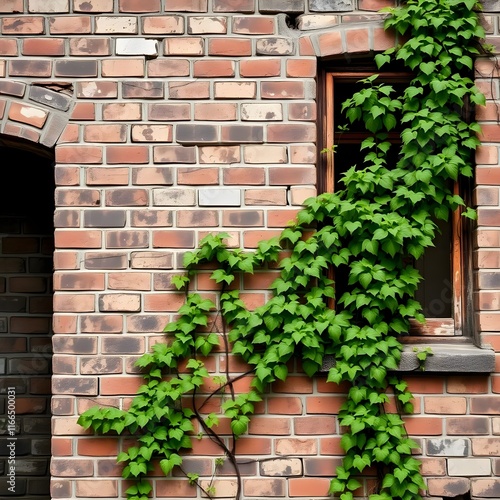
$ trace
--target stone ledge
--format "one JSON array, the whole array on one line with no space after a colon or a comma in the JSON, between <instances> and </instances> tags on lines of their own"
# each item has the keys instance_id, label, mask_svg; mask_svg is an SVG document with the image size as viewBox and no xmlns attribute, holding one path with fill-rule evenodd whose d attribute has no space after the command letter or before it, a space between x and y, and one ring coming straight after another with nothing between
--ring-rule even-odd
<instances>
[{"instance_id":1,"label":"stone ledge","mask_svg":"<svg viewBox=\"0 0 500 500\"><path fill-rule=\"evenodd\" d=\"M404 345L398 372L421 372L418 358L417 357L418 352L430 348L433 353L426 358L424 373L490 373L495 371L495 352L490 346L478 347L472 344L460 345L427 343L429 344L408 345ZM333 357L325 357L321 371L328 371L333 365Z\"/></svg>"}]
</instances>

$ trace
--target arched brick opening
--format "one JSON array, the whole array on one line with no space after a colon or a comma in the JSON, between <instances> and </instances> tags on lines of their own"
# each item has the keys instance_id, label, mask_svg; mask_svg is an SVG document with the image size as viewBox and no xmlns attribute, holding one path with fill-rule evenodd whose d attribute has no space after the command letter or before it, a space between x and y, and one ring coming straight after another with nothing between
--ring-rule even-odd
<instances>
[{"instance_id":1,"label":"arched brick opening","mask_svg":"<svg viewBox=\"0 0 500 500\"><path fill-rule=\"evenodd\" d=\"M0 154L2 168L0 172L2 191L0 198L0 419L2 423L0 437L0 498L50 499L51 415L52 335L53 295L52 285L54 240L54 199L55 179L54 170L55 146L68 122L72 98L67 93L68 89L52 89L39 85L3 80L0 84Z\"/></svg>"},{"instance_id":2,"label":"arched brick opening","mask_svg":"<svg viewBox=\"0 0 500 500\"><path fill-rule=\"evenodd\" d=\"M0 485L0 497L20 496L31 499L49 499L50 424L51 372L52 297L54 184L53 155L51 151L0 136L0 153L4 167L1 172L2 194L0 199L0 409L5 431L1 437L2 478Z\"/></svg>"}]
</instances>

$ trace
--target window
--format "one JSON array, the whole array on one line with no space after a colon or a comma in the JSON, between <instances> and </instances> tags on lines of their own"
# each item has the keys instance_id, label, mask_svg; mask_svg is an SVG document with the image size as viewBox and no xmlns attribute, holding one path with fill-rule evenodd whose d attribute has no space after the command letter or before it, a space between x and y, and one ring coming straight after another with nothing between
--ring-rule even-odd
<instances>
[{"instance_id":1,"label":"window","mask_svg":"<svg viewBox=\"0 0 500 500\"><path fill-rule=\"evenodd\" d=\"M472 269L468 244L471 229L466 219L455 213L450 221L440 224L441 233L435 240L436 247L428 249L425 255L414 264L423 276L416 298L422 304L427 321L424 325L413 321L409 341L415 341L417 337L433 338L454 337L459 341L465 332L472 332L472 312L466 315L466 307L471 301L466 299L465 291L469 291L469 299L473 298L471 281ZM396 88L404 89L411 77L407 72L378 72L375 68L356 64L345 67L339 67L324 70L320 78L321 106L322 123L320 123L321 139L320 149L335 145L335 153L329 152L320 156L319 192L331 192L339 188L339 178L343 172L354 165L361 163L365 152L360 150L361 143L368 135L362 123L350 125L341 110L342 103L356 91L360 80L376 73L380 75L378 81L390 83ZM466 192L471 191L470 186L456 184L453 189L467 200ZM400 132L396 129L389 139L395 143L399 142ZM396 163L397 148L393 148L392 158L388 161ZM337 285L342 288L342 277L336 276ZM342 127L348 125L347 131Z\"/></svg>"}]
</instances>

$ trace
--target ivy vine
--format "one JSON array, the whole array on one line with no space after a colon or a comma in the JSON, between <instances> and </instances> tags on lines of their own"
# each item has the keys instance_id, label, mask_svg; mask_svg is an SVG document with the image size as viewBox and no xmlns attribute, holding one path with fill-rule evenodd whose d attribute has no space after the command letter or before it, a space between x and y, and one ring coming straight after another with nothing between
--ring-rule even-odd
<instances>
[{"instance_id":1,"label":"ivy vine","mask_svg":"<svg viewBox=\"0 0 500 500\"><path fill-rule=\"evenodd\" d=\"M96 406L81 414L78 424L99 434L123 434L135 436L137 442L118 455L118 462L124 462L123 477L135 482L126 490L128 500L147 500L153 488L147 477L157 460L166 476L176 467L184 471L190 482L201 487L198 475L183 469L182 452L191 448L193 439L210 437L219 444L240 478L233 445L237 438L246 433L251 416L269 384L287 378L289 361L300 358L303 371L311 377L320 372L326 354L335 360L326 377L333 384L347 383L350 389L337 417L344 432L340 441L346 456L331 482L330 493L349 500L360 493L362 473L369 468L377 469L379 480L376 492L368 492L369 500L419 500L425 487L418 460L413 455L418 445L406 435L402 413L413 413L412 394L397 371L402 349L400 337L409 333L410 319L424 320L420 305L414 298L421 276L408 257L418 260L436 237L438 219L448 219L452 211L461 210L464 217L475 218L475 213L453 189L454 181L473 176L473 157L480 129L476 123L468 123L463 114L464 105L484 105L484 98L471 79L474 58L484 49L480 42L484 36L474 0L409 0L404 6L386 10L385 29L395 30L406 42L374 57L378 68L396 61L410 69L415 76L400 96L390 84L378 83L376 76L366 78L362 89L344 102L343 107L349 122L361 121L369 134L360 147L366 151L362 165L348 169L342 180L345 188L309 199L292 225L284 230L279 238L261 242L255 252L227 248L225 233L206 236L198 249L185 255L186 273L173 278L177 288L186 290L186 301L178 312L178 319L166 325L167 343L159 343L137 361L145 379L129 409ZM238 394L228 371L217 380L219 388L197 404L201 386L211 377L203 360L221 346L246 360L252 380L250 392ZM277 265L281 276L271 285L272 297L261 307L250 311L232 284L238 276ZM229 418L234 439L231 449L215 431L219 415L202 413L202 408L212 396L222 398L222 414ZM219 291L216 303L190 290L193 276L211 266L211 278ZM347 289L339 297L329 272L330 268L347 271ZM400 120L402 124L401 144L394 145L387 136ZM387 165L387 152L394 147L400 148L397 165ZM386 412L391 393L401 413ZM207 496L218 496L211 480L203 489ZM213 471L223 464L219 457ZM222 320L220 332L213 326ZM241 496L240 480L236 498Z\"/></svg>"}]
</instances>

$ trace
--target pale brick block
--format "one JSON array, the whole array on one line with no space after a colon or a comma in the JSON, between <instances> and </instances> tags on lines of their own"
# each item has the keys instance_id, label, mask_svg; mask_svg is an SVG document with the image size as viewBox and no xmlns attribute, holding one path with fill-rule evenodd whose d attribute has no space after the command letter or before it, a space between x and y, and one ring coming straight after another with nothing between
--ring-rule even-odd
<instances>
[{"instance_id":1,"label":"pale brick block","mask_svg":"<svg viewBox=\"0 0 500 500\"><path fill-rule=\"evenodd\" d=\"M464 457L469 455L470 445L469 440L460 438L456 439L447 438L445 439L427 439L427 454L430 456L446 456L450 457L457 456L462 456Z\"/></svg>"},{"instance_id":2,"label":"pale brick block","mask_svg":"<svg viewBox=\"0 0 500 500\"><path fill-rule=\"evenodd\" d=\"M141 38L116 38L116 55L133 55L158 56L158 43L156 40Z\"/></svg>"},{"instance_id":3,"label":"pale brick block","mask_svg":"<svg viewBox=\"0 0 500 500\"><path fill-rule=\"evenodd\" d=\"M500 435L500 417L495 417L492 419L492 423L493 433L495 435Z\"/></svg>"},{"instance_id":4,"label":"pale brick block","mask_svg":"<svg viewBox=\"0 0 500 500\"><path fill-rule=\"evenodd\" d=\"M260 468L260 472L262 476L298 476L302 475L303 471L302 463L301 459L297 458L291 458L289 459L278 459L266 461L261 463Z\"/></svg>"},{"instance_id":5,"label":"pale brick block","mask_svg":"<svg viewBox=\"0 0 500 500\"><path fill-rule=\"evenodd\" d=\"M199 204L201 206L241 206L241 191L238 189L227 189L207 188L205 189L200 189L198 194Z\"/></svg>"},{"instance_id":6,"label":"pale brick block","mask_svg":"<svg viewBox=\"0 0 500 500\"><path fill-rule=\"evenodd\" d=\"M189 189L174 189L171 188L167 189L153 189L153 204L156 206L194 206L196 202L196 194L195 190Z\"/></svg>"},{"instance_id":7,"label":"pale brick block","mask_svg":"<svg viewBox=\"0 0 500 500\"><path fill-rule=\"evenodd\" d=\"M227 18L223 17L211 17L208 16L204 17L193 17L189 18L188 25L188 34L200 34L204 33L223 34L227 33Z\"/></svg>"},{"instance_id":8,"label":"pale brick block","mask_svg":"<svg viewBox=\"0 0 500 500\"><path fill-rule=\"evenodd\" d=\"M287 151L286 146L267 146L244 146L244 159L245 163L256 164L279 164L287 162Z\"/></svg>"},{"instance_id":9,"label":"pale brick block","mask_svg":"<svg viewBox=\"0 0 500 500\"><path fill-rule=\"evenodd\" d=\"M5 61L1 60L3 61L0 61L0 77L5 77Z\"/></svg>"},{"instance_id":10,"label":"pale brick block","mask_svg":"<svg viewBox=\"0 0 500 500\"><path fill-rule=\"evenodd\" d=\"M28 5L28 11L31 13L69 13L69 0L29 0Z\"/></svg>"},{"instance_id":11,"label":"pale brick block","mask_svg":"<svg viewBox=\"0 0 500 500\"><path fill-rule=\"evenodd\" d=\"M217 498L234 498L238 490L238 484L236 480L216 480L212 481L206 480L201 480L200 483L201 487L206 490L207 488L212 487L214 488L216 493Z\"/></svg>"},{"instance_id":12,"label":"pale brick block","mask_svg":"<svg viewBox=\"0 0 500 500\"><path fill-rule=\"evenodd\" d=\"M258 104L242 104L241 109L241 119L244 121L281 121L283 117L282 105L278 103L268 104Z\"/></svg>"},{"instance_id":13,"label":"pale brick block","mask_svg":"<svg viewBox=\"0 0 500 500\"><path fill-rule=\"evenodd\" d=\"M303 205L304 201L311 197L315 197L317 194L316 188L312 187L305 187L297 186L295 187L291 187L289 194L289 201L291 205Z\"/></svg>"},{"instance_id":14,"label":"pale brick block","mask_svg":"<svg viewBox=\"0 0 500 500\"><path fill-rule=\"evenodd\" d=\"M338 25L340 21L340 17L337 15L331 15L327 14L323 15L313 15L308 14L299 16L298 21L298 30L311 30L328 28L334 26Z\"/></svg>"},{"instance_id":15,"label":"pale brick block","mask_svg":"<svg viewBox=\"0 0 500 500\"><path fill-rule=\"evenodd\" d=\"M106 16L100 16L95 19L96 30L94 31L98 34L112 33L116 34L121 33L127 33L134 34L138 33L137 18L130 16L122 16L118 17Z\"/></svg>"},{"instance_id":16,"label":"pale brick block","mask_svg":"<svg viewBox=\"0 0 500 500\"><path fill-rule=\"evenodd\" d=\"M257 40L256 49L258 55L274 55L278 56L289 55L294 55L294 40L287 38L274 38L265 38Z\"/></svg>"},{"instance_id":17,"label":"pale brick block","mask_svg":"<svg viewBox=\"0 0 500 500\"><path fill-rule=\"evenodd\" d=\"M449 476L460 476L464 477L477 476L491 476L491 460L486 458L484 459L472 459L470 458L458 459L448 458L448 472Z\"/></svg>"},{"instance_id":18,"label":"pale brick block","mask_svg":"<svg viewBox=\"0 0 500 500\"><path fill-rule=\"evenodd\" d=\"M256 82L214 82L214 90L215 98L218 99L223 98L252 99L256 97Z\"/></svg>"}]
</instances>

